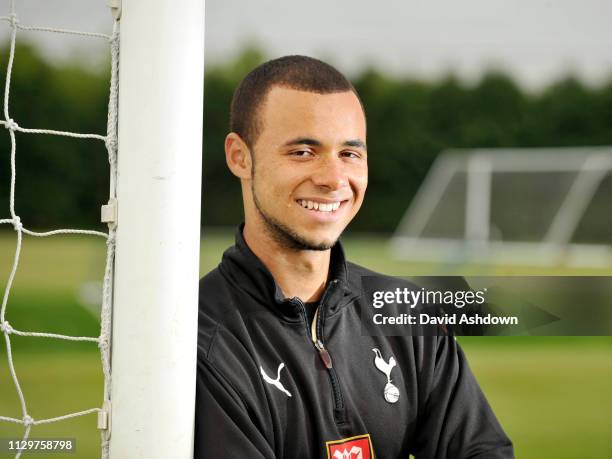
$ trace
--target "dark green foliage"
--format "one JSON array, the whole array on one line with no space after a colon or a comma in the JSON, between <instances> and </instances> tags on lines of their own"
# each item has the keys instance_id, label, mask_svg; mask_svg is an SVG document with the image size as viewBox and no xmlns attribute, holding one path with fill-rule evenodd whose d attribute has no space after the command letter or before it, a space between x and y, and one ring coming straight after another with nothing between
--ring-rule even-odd
<instances>
[{"instance_id":1,"label":"dark green foliage","mask_svg":"<svg viewBox=\"0 0 612 459\"><path fill-rule=\"evenodd\" d=\"M103 228L99 222L100 206L108 200L109 173L106 149L103 142L92 140L78 140L65 137L16 133L17 153L16 157L17 173L15 200L16 211L28 228L55 228L70 225L84 225ZM22 45L16 49L9 101L9 115L23 128L51 129L84 133L105 134L108 99L108 74L90 74L76 66L54 67L45 62L32 48ZM0 218L9 217L8 197L10 182L10 139L6 130L2 129L0 136ZM8 50L3 48L0 52L0 65L2 88L4 87Z\"/></svg>"},{"instance_id":2,"label":"dark green foliage","mask_svg":"<svg viewBox=\"0 0 612 459\"><path fill-rule=\"evenodd\" d=\"M370 182L364 207L351 226L351 230L393 232L437 154L448 148L612 145L612 82L599 88L587 88L574 78L568 77L552 85L540 94L525 93L508 77L500 73L488 73L475 86L466 86L451 76L436 82L393 79L371 68L353 81L364 102L367 114ZM108 166L104 144L100 142L18 134L17 210L28 227L99 226L99 206L106 201L108 190ZM30 48L22 46L17 50L10 104L10 115L22 126L105 133L108 90L108 71L94 76L75 66L54 67L45 62ZM208 66L205 81L204 116L202 222L206 225L233 226L242 220L242 206L239 182L230 173L225 164L223 145L229 122L229 106L233 90L244 75L266 58L256 49L247 49L233 61L221 66ZM0 133L0 218L8 217L9 165L10 142L5 130ZM7 49L0 51L0 71L5 72Z\"/></svg>"}]
</instances>

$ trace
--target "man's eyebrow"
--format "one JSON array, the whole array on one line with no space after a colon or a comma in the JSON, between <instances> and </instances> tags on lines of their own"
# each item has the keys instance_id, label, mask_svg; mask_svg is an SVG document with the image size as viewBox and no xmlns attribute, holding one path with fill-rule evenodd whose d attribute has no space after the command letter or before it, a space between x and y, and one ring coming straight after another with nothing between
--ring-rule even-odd
<instances>
[{"instance_id":1,"label":"man's eyebrow","mask_svg":"<svg viewBox=\"0 0 612 459\"><path fill-rule=\"evenodd\" d=\"M322 143L319 141L311 138L299 137L294 139L293 139L285 143L285 146L308 145L313 146L322 146Z\"/></svg>"},{"instance_id":2,"label":"man's eyebrow","mask_svg":"<svg viewBox=\"0 0 612 459\"><path fill-rule=\"evenodd\" d=\"M365 143L362 141L358 139L351 139L353 140L348 140L343 143L343 146L350 147L360 148L367 151L367 147Z\"/></svg>"},{"instance_id":3,"label":"man's eyebrow","mask_svg":"<svg viewBox=\"0 0 612 459\"><path fill-rule=\"evenodd\" d=\"M321 142L315 139L303 137L299 137L289 141L284 144L286 146L307 145L320 147L322 144ZM342 146L348 147L359 148L367 151L367 147L365 143L358 139L351 139L343 142Z\"/></svg>"}]
</instances>

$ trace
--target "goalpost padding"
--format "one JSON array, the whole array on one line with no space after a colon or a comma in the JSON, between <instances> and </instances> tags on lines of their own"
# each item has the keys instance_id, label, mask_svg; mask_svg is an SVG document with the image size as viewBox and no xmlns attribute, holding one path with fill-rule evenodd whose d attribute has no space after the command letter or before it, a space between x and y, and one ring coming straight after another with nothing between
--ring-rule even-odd
<instances>
[{"instance_id":1,"label":"goalpost padding","mask_svg":"<svg viewBox=\"0 0 612 459\"><path fill-rule=\"evenodd\" d=\"M204 63L204 0L131 0L122 2L119 83L118 177L117 182L118 207L112 337L112 370L110 422L110 459L168 458L185 459L193 457L193 438L197 337L197 305L199 265L202 123Z\"/></svg>"}]
</instances>

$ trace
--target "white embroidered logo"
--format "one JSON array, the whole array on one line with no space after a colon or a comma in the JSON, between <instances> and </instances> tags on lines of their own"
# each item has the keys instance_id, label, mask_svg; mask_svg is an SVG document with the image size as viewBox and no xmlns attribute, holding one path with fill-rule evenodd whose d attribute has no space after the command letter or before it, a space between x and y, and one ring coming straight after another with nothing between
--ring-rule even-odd
<instances>
[{"instance_id":1,"label":"white embroidered logo","mask_svg":"<svg viewBox=\"0 0 612 459\"><path fill-rule=\"evenodd\" d=\"M349 452L346 448L342 452L338 450L334 453L334 459L351 459L355 456L355 459L362 459L363 455L362 449L358 447L354 446L353 446Z\"/></svg>"},{"instance_id":2,"label":"white embroidered logo","mask_svg":"<svg viewBox=\"0 0 612 459\"><path fill-rule=\"evenodd\" d=\"M278 368L277 374L277 378L275 379L270 378L265 372L263 368L260 365L260 370L263 378L265 382L274 386L282 392L286 394L287 396L292 397L292 394L284 387L280 381L280 371L284 368L285 364L281 363Z\"/></svg>"},{"instance_id":3,"label":"white embroidered logo","mask_svg":"<svg viewBox=\"0 0 612 459\"><path fill-rule=\"evenodd\" d=\"M388 362L384 360L379 349L375 348L374 347L373 351L376 355L374 362L376 368L385 374L387 378L387 383L384 389L384 397L387 402L392 403L396 403L400 395L399 390L396 386L392 384L392 380L390 376L393 368L397 365L395 360L393 356L390 357Z\"/></svg>"}]
</instances>

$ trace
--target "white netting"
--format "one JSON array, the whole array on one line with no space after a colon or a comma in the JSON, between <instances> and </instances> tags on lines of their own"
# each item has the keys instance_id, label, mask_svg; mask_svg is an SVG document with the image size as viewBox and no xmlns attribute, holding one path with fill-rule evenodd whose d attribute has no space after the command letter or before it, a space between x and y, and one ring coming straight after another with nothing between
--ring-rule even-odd
<instances>
[{"instance_id":1,"label":"white netting","mask_svg":"<svg viewBox=\"0 0 612 459\"><path fill-rule=\"evenodd\" d=\"M109 202L116 199L117 120L119 37L119 20L114 21L112 35L52 28L20 25L15 8L15 0L10 0L10 15L0 17L1 21L8 22L11 29L10 38L10 48L4 94L3 118L0 122L9 132L11 141L10 219L0 219L0 224L12 224L17 234L17 242L13 264L5 289L0 310L0 331L5 339L9 369L20 402L22 414L22 419L0 416L0 421L22 424L24 428L23 440L28 439L32 425L46 424L93 413L97 413L102 420L108 417L107 409L110 405L110 337L114 255L115 251L115 223L109 223L109 233L78 229L61 229L45 232L35 232L25 228L15 210L14 206L16 175L15 161L16 151L15 132L64 136L105 142L110 166L110 183ZM111 76L107 130L106 135L89 134L52 130L23 128L10 117L9 104L12 71L15 54L16 35L19 30L79 35L85 37L109 40L111 54ZM70 336L52 333L25 331L14 329L6 319L7 304L11 288L19 262L23 234L40 237L62 234L82 234L98 236L106 239L107 247L101 314L100 335L96 337L78 336ZM99 347L104 378L103 401L102 407L96 407L47 419L34 419L29 415L26 402L13 361L10 334L23 336L49 338L76 341L88 341L97 343ZM102 421L102 456L107 459L109 431ZM20 452L14 457L19 458Z\"/></svg>"}]
</instances>

